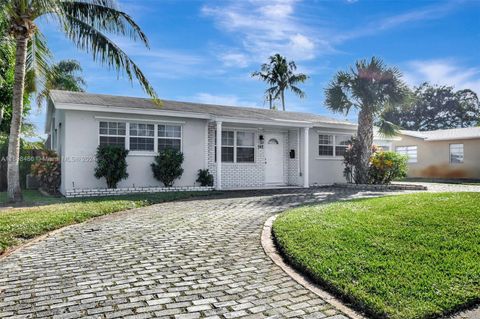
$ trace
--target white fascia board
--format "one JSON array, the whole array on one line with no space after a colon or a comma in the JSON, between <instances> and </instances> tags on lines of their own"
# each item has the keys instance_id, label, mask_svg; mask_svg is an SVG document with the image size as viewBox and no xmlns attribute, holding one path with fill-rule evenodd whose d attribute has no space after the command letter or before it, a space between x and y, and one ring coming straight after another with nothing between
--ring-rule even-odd
<instances>
[{"instance_id":1,"label":"white fascia board","mask_svg":"<svg viewBox=\"0 0 480 319\"><path fill-rule=\"evenodd\" d=\"M459 140L457 141L463 140L480 139L480 136L471 136L469 137L456 137L438 138L426 138L425 141L446 141Z\"/></svg>"},{"instance_id":2,"label":"white fascia board","mask_svg":"<svg viewBox=\"0 0 480 319\"><path fill-rule=\"evenodd\" d=\"M357 126L356 124L336 123L326 123L328 122L322 123L317 123L314 123L313 127L316 128L320 129L329 128L341 129L352 130L357 130Z\"/></svg>"},{"instance_id":3,"label":"white fascia board","mask_svg":"<svg viewBox=\"0 0 480 319\"><path fill-rule=\"evenodd\" d=\"M152 115L172 117L194 118L199 119L211 119L211 116L209 114L189 112L183 112L167 110L155 109L142 109L134 108L114 107L93 105L77 104L63 103L59 103L54 106L59 109L101 112L120 113L127 114L148 115Z\"/></svg>"},{"instance_id":4,"label":"white fascia board","mask_svg":"<svg viewBox=\"0 0 480 319\"><path fill-rule=\"evenodd\" d=\"M283 121L281 122L273 120L267 121L269 120L255 120L239 118L219 117L214 117L213 120L215 121L229 123L241 124L264 125L270 126L297 127L295 128L302 127L313 127L311 122L301 122L297 121L293 122L289 121Z\"/></svg>"}]
</instances>

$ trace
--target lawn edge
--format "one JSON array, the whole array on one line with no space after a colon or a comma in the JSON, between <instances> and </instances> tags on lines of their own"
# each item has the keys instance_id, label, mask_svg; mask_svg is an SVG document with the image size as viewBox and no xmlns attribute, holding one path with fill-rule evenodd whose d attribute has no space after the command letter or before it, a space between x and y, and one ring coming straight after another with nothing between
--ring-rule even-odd
<instances>
[{"instance_id":1,"label":"lawn edge","mask_svg":"<svg viewBox=\"0 0 480 319\"><path fill-rule=\"evenodd\" d=\"M261 244L266 255L290 277L298 283L321 298L327 303L339 310L352 319L367 319L367 318L347 305L339 299L320 287L319 285L311 280L306 276L285 262L283 255L277 250L272 230L273 223L279 214L269 217L264 224L261 236Z\"/></svg>"},{"instance_id":2,"label":"lawn edge","mask_svg":"<svg viewBox=\"0 0 480 319\"><path fill-rule=\"evenodd\" d=\"M195 194L193 196L177 199L161 201L156 203L153 203L142 206L129 208L117 211L112 212L102 215L89 218L81 222L78 222L67 225L61 227L47 232L41 235L22 241L20 244L9 247L0 254L0 263L6 258L16 252L27 248L32 245L49 237L55 235L64 231L72 227L84 224L98 219L105 218L114 214L117 214L129 212L133 210L139 209L169 202L183 201L187 200L191 200L197 197ZM11 207L11 209L18 209L34 207L36 206L28 206L26 207ZM45 205L67 204L68 202L63 203L57 203ZM213 195L205 195L206 198ZM205 196L197 196L199 197L203 197Z\"/></svg>"},{"instance_id":3,"label":"lawn edge","mask_svg":"<svg viewBox=\"0 0 480 319\"><path fill-rule=\"evenodd\" d=\"M335 306L338 302L339 307L344 307L358 317L352 317L352 319L368 319L371 315L375 318L383 318L389 315L384 313L377 313L365 306L362 301L347 295L336 289L336 287L318 278L300 265L288 255L278 241L273 230L273 224L278 217L288 211L288 210L275 215L271 217L265 222L261 240L265 253L290 276L299 283L319 296L324 298L326 302ZM480 299L463 304L437 316L430 316L423 319L470 319L477 318L470 315L480 314ZM435 194L441 194L464 193L453 191L444 191L440 192L431 192ZM401 196L415 194L425 194L418 192L413 193L395 194ZM327 300L324 296L334 299L335 304ZM347 202L371 198L360 198L361 199L348 199ZM372 198L388 197L391 195L386 195ZM324 204L328 205L336 203L335 201ZM268 248L264 245L264 241L268 244ZM475 193L472 190L465 193ZM266 251L271 248L271 252ZM351 316L348 312L344 313Z\"/></svg>"}]
</instances>

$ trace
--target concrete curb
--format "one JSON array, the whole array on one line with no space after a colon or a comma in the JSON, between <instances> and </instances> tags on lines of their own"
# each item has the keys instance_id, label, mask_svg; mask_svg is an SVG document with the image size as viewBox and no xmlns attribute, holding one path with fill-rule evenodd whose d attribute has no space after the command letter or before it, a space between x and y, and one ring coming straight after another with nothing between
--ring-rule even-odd
<instances>
[{"instance_id":1,"label":"concrete curb","mask_svg":"<svg viewBox=\"0 0 480 319\"><path fill-rule=\"evenodd\" d=\"M326 302L342 312L350 318L353 319L369 319L347 306L341 301L321 288L306 277L284 262L283 258L278 252L275 246L272 236L272 225L278 215L274 215L267 220L264 225L261 236L261 243L266 255L270 257L275 264L281 268L284 272L301 285L321 298Z\"/></svg>"}]
</instances>

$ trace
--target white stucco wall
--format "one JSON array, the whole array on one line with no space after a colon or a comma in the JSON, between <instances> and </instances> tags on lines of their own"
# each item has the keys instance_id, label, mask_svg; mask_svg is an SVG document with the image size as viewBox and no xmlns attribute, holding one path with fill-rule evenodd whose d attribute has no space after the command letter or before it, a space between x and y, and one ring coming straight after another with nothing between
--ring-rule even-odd
<instances>
[{"instance_id":1,"label":"white stucco wall","mask_svg":"<svg viewBox=\"0 0 480 319\"><path fill-rule=\"evenodd\" d=\"M63 132L65 139L63 144L64 160L62 167L62 192L68 189L77 188L105 188L106 184L104 179L98 179L94 178L95 156L99 141L99 121L96 117L111 117L113 122L121 118L134 123L136 119L156 123L168 121L182 122L182 149L185 158L183 164L184 172L181 178L175 182L174 186L194 186L196 182L198 169L205 168L205 154L206 147L204 139L206 120L138 115L126 115L114 113L73 111L67 110L65 114ZM118 187L131 187L164 186L158 181L154 178L150 165L154 159L155 154L141 155L130 152L127 158L129 177L119 183Z\"/></svg>"},{"instance_id":2,"label":"white stucco wall","mask_svg":"<svg viewBox=\"0 0 480 319\"><path fill-rule=\"evenodd\" d=\"M325 157L327 156L320 157L318 151L319 141L318 134L343 135L355 135L355 130L349 130L330 128L313 127L315 128L310 129L309 136L309 147L310 151L309 164L309 185L320 185L336 183L341 183L346 181L343 175L343 171L344 167L343 162L343 156L337 157ZM302 139L301 145L303 145L303 134Z\"/></svg>"}]
</instances>

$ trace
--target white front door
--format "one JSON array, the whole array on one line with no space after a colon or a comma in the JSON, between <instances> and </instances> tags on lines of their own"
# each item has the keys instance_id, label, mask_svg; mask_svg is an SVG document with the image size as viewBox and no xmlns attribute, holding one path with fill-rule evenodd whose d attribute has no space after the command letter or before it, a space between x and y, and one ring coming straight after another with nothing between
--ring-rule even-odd
<instances>
[{"instance_id":1,"label":"white front door","mask_svg":"<svg viewBox=\"0 0 480 319\"><path fill-rule=\"evenodd\" d=\"M265 133L264 136L264 148L266 164L265 167L265 184L284 184L284 139L282 133Z\"/></svg>"}]
</instances>

